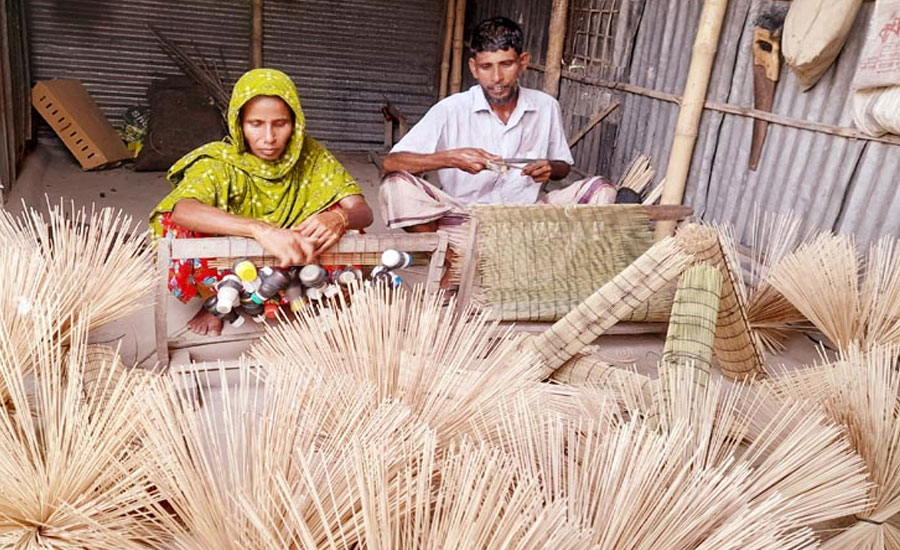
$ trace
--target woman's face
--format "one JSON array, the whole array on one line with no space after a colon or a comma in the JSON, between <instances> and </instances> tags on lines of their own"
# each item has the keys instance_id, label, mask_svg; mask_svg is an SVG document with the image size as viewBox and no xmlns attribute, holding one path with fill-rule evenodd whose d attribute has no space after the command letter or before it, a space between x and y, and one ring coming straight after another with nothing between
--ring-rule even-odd
<instances>
[{"instance_id":1,"label":"woman's face","mask_svg":"<svg viewBox=\"0 0 900 550\"><path fill-rule=\"evenodd\" d=\"M247 102L242 109L241 125L245 141L251 153L264 160L271 161L277 160L283 153L293 133L293 117L292 112L288 106L281 98L270 96L256 96Z\"/></svg>"}]
</instances>

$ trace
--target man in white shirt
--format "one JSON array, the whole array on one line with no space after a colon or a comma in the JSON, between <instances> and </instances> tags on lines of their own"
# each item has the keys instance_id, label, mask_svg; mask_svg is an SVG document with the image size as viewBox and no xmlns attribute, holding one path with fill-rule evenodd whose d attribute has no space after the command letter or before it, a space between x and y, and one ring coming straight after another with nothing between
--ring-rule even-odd
<instances>
[{"instance_id":1,"label":"man in white shirt","mask_svg":"<svg viewBox=\"0 0 900 550\"><path fill-rule=\"evenodd\" d=\"M478 84L466 91L450 96L433 106L402 140L396 144L383 163L385 175L380 191L383 218L388 226L416 232L461 225L468 219L468 207L480 204L532 204L538 202L565 204L607 204L615 201L615 189L604 178L590 178L550 193L540 193L541 185L549 180L562 180L569 174L573 159L564 133L560 108L556 99L540 91L519 87L518 77L527 67L531 55L523 50L523 32L516 22L499 17L481 22L473 32L469 68ZM439 188L416 175L436 171Z\"/></svg>"}]
</instances>

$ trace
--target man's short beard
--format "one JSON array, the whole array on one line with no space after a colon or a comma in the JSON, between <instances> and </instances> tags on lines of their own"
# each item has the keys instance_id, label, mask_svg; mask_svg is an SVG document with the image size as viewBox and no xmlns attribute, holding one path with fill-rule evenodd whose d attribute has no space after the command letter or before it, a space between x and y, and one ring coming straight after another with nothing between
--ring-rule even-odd
<instances>
[{"instance_id":1,"label":"man's short beard","mask_svg":"<svg viewBox=\"0 0 900 550\"><path fill-rule=\"evenodd\" d=\"M514 83L511 88L510 94L504 98L497 99L491 96L482 85L482 90L486 99L491 106L498 106L507 105L515 101L518 97L519 87L518 83Z\"/></svg>"}]
</instances>

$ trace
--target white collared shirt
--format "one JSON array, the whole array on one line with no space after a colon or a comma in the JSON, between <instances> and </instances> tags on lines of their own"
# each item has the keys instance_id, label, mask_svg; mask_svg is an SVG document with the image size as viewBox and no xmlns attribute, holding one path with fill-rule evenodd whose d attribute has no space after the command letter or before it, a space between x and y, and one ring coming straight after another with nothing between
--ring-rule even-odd
<instances>
[{"instance_id":1,"label":"white collared shirt","mask_svg":"<svg viewBox=\"0 0 900 550\"><path fill-rule=\"evenodd\" d=\"M466 91L455 94L434 105L416 125L390 151L426 154L467 147L479 148L503 158L530 158L566 161L570 166L574 162L564 133L560 108L556 99L540 91L520 87L517 104L506 125L492 110L480 86L476 85ZM506 172L484 171L474 175L455 168L437 170L438 180L444 191L466 205L483 204L531 204L536 202L541 186L530 177L521 175L521 168L513 168Z\"/></svg>"}]
</instances>

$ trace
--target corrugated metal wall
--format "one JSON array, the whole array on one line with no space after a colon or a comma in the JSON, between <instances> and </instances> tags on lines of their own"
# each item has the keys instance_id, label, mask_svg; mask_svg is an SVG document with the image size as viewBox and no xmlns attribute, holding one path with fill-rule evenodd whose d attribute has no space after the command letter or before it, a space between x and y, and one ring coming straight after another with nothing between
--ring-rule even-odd
<instances>
[{"instance_id":1,"label":"corrugated metal wall","mask_svg":"<svg viewBox=\"0 0 900 550\"><path fill-rule=\"evenodd\" d=\"M129 106L146 105L146 95L150 82L160 76L181 74L180 70L160 49L146 26L152 24L168 37L186 46L192 42L201 55L226 67L231 82L247 68L249 60L249 3L241 0L189 0L177 2L162 0L28 0L29 45L34 79L69 78L81 80L89 92L113 124L119 127L122 115Z\"/></svg>"},{"instance_id":2,"label":"corrugated metal wall","mask_svg":"<svg viewBox=\"0 0 900 550\"><path fill-rule=\"evenodd\" d=\"M747 240L754 205L777 212L792 210L803 215L805 231L831 229L854 234L862 244L885 234L900 235L900 146L845 138L771 124L758 171L750 172L747 167L753 119L706 110L703 115L684 199L705 219L733 222L741 239ZM613 98L623 101L617 115L590 133L575 150L577 167L617 178L637 154L651 154L660 180L665 171L678 113L676 104L632 94L617 95L606 89L562 79L560 97L569 136L575 133L587 119L587 115ZM624 0L632 21L619 27L626 35L616 42L624 63L620 81L659 91L682 94L703 0ZM819 84L807 93L801 92L794 75L785 66L778 85L773 112L793 118L851 127L850 85L863 44L866 28L874 7L872 3L865 3L844 51ZM708 100L752 107L752 33L757 16L764 11L788 9L790 3L774 0L731 0L722 34L708 94ZM483 17L499 14L511 16L525 27L532 53L540 64L544 59L550 0L524 1L475 0L468 17L470 26ZM529 70L522 81L527 85L540 88L542 74ZM612 134L608 125L618 126Z\"/></svg>"},{"instance_id":3,"label":"corrugated metal wall","mask_svg":"<svg viewBox=\"0 0 900 550\"><path fill-rule=\"evenodd\" d=\"M381 0L265 0L264 56L266 65L281 68L296 79L312 134L333 148L352 149L379 147L383 140L383 119L378 111L386 96L415 121L433 102L443 0L414 0L398 3ZM123 111L131 105L146 105L146 90L155 76L180 74L180 70L161 51L145 25L152 24L182 45L192 43L203 56L226 66L228 86L249 67L250 2L246 0L124 0L116 3L105 0L28 0L29 42L34 79L80 78L114 125L120 124Z\"/></svg>"},{"instance_id":4,"label":"corrugated metal wall","mask_svg":"<svg viewBox=\"0 0 900 550\"><path fill-rule=\"evenodd\" d=\"M24 0L1 0L0 5L0 28L2 32L0 39L0 195L6 196L17 176L17 165L24 155L26 146L32 135L28 57L26 47L26 36Z\"/></svg>"},{"instance_id":5,"label":"corrugated metal wall","mask_svg":"<svg viewBox=\"0 0 900 550\"><path fill-rule=\"evenodd\" d=\"M884 234L900 235L900 187L896 184L900 158L900 146L845 138L771 124L759 168L754 172L747 170L753 119L707 111L703 115L685 197L705 219L732 222L742 240L748 238L753 207L758 204L763 210L778 212L794 211L803 215L804 231L831 229L855 234L860 242L867 243ZM683 89L702 0L688 0L674 3L648 1L637 37L634 56L628 79L630 83L679 95ZM773 112L790 117L852 128L850 87L874 5L865 3L840 58L814 89L802 93L793 72L784 67L778 84ZM782 2L769 0L732 0L717 54L708 100L752 107L752 31L759 13L788 7ZM659 174L664 173L679 108L674 104L632 95L626 101L623 124L616 145L614 168L621 170L631 157L641 151L652 155Z\"/></svg>"},{"instance_id":6,"label":"corrugated metal wall","mask_svg":"<svg viewBox=\"0 0 900 550\"><path fill-rule=\"evenodd\" d=\"M264 58L266 65L282 69L293 77L300 92L311 134L329 144L339 144L342 149L382 148L385 121L379 110L387 100L397 106L412 123L416 122L435 101L444 8L444 0L405 0L399 3L380 0L264 0Z\"/></svg>"}]
</instances>

